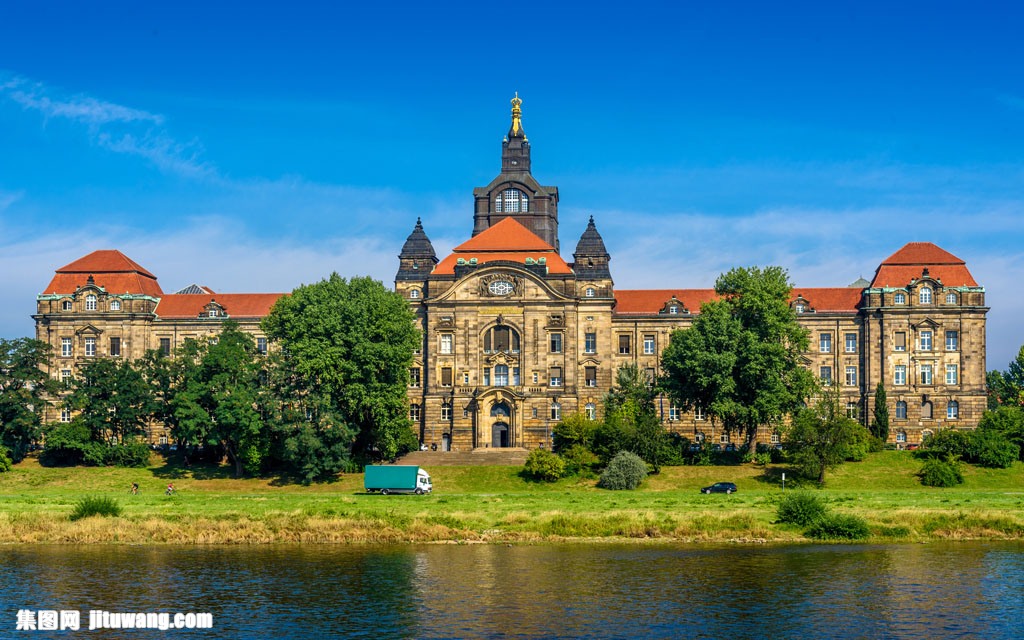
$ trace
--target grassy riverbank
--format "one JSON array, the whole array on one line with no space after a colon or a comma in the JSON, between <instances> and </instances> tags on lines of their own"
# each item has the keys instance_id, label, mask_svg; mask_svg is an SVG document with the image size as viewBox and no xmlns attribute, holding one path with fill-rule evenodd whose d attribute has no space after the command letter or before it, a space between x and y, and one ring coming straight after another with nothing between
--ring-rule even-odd
<instances>
[{"instance_id":1,"label":"grassy riverbank","mask_svg":"<svg viewBox=\"0 0 1024 640\"><path fill-rule=\"evenodd\" d=\"M743 466L665 468L636 491L616 492L595 489L593 480L567 479L551 485L523 481L517 467L430 467L436 492L429 497L363 495L361 475L347 475L332 483L307 487L275 479L231 479L228 467L186 469L162 461L148 469L44 468L31 458L0 476L0 543L229 543L252 544L290 542L522 542L596 538L667 539L689 541L804 541L800 529L774 524L783 468ZM881 452L860 463L847 463L829 476L825 490L814 489L836 512L860 515L870 523L873 542L951 539L1024 539L1024 467L1019 463L1008 470L966 469L964 486L948 489L921 487L914 474L921 465L907 452ZM123 508L121 517L68 520L76 502L87 496L110 496ZM719 480L735 481L740 491L733 495L701 495L698 488ZM173 480L178 494L163 496L164 486ZM141 485L139 496L127 491L133 481ZM787 474L787 492L795 487L791 474Z\"/></svg>"}]
</instances>

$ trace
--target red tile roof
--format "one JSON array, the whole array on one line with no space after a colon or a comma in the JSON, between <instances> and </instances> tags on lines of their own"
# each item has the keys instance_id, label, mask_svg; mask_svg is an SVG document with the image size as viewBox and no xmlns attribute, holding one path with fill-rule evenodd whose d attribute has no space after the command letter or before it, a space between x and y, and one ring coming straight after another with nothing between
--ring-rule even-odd
<instances>
[{"instance_id":1,"label":"red tile roof","mask_svg":"<svg viewBox=\"0 0 1024 640\"><path fill-rule=\"evenodd\" d=\"M923 242L913 242L906 245L881 263L872 281L871 287L904 287L913 279L922 277L924 269L928 268L929 276L941 281L944 286L978 286L963 260L931 243Z\"/></svg>"},{"instance_id":2,"label":"red tile roof","mask_svg":"<svg viewBox=\"0 0 1024 640\"><path fill-rule=\"evenodd\" d=\"M806 287L802 288L794 288L791 293L790 301L795 300L798 295L803 297L807 302L810 308L817 312L846 312L855 313L861 301L863 289L856 287L812 288Z\"/></svg>"},{"instance_id":3,"label":"red tile roof","mask_svg":"<svg viewBox=\"0 0 1024 640\"><path fill-rule=\"evenodd\" d=\"M551 245L545 242L513 218L506 218L453 249L453 253L436 265L432 273L442 275L452 275L459 259L471 260L475 258L478 264L499 261L509 261L525 265L526 258L538 259L544 258L548 273L564 275L573 274L572 270Z\"/></svg>"},{"instance_id":4,"label":"red tile roof","mask_svg":"<svg viewBox=\"0 0 1024 640\"><path fill-rule=\"evenodd\" d=\"M674 296L691 313L698 313L702 303L720 298L713 289L662 289L658 290L615 290L616 304L615 313L622 314L656 314L662 311L669 300Z\"/></svg>"},{"instance_id":5,"label":"red tile roof","mask_svg":"<svg viewBox=\"0 0 1024 640\"><path fill-rule=\"evenodd\" d=\"M71 294L86 283L91 275L96 285L113 294L142 294L160 297L163 293L154 275L117 250L98 250L58 269L54 277L45 289L43 294Z\"/></svg>"},{"instance_id":6,"label":"red tile roof","mask_svg":"<svg viewBox=\"0 0 1024 640\"><path fill-rule=\"evenodd\" d=\"M161 318L197 318L204 313L206 305L212 301L220 305L230 318L261 318L267 315L275 302L285 293L223 294L212 295L200 294L171 294L163 296L156 308L155 314Z\"/></svg>"}]
</instances>

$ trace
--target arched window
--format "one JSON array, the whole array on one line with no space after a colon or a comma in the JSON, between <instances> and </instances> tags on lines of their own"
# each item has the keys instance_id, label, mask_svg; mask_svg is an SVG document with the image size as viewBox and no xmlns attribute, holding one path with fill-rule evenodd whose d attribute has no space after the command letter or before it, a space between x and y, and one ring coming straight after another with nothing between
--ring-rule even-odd
<instances>
[{"instance_id":1,"label":"arched window","mask_svg":"<svg viewBox=\"0 0 1024 640\"><path fill-rule=\"evenodd\" d=\"M923 401L921 407L921 419L931 419L933 416L933 404L929 401Z\"/></svg>"},{"instance_id":2,"label":"arched window","mask_svg":"<svg viewBox=\"0 0 1024 640\"><path fill-rule=\"evenodd\" d=\"M926 286L919 289L919 300L920 304L932 304L932 289Z\"/></svg>"},{"instance_id":3,"label":"arched window","mask_svg":"<svg viewBox=\"0 0 1024 640\"><path fill-rule=\"evenodd\" d=\"M495 201L495 211L500 212L515 213L528 211L528 198L526 194L514 188L509 188L498 194Z\"/></svg>"},{"instance_id":4,"label":"arched window","mask_svg":"<svg viewBox=\"0 0 1024 640\"><path fill-rule=\"evenodd\" d=\"M561 407L559 402L555 401L551 403L550 412L550 420L561 420Z\"/></svg>"},{"instance_id":5,"label":"arched window","mask_svg":"<svg viewBox=\"0 0 1024 640\"><path fill-rule=\"evenodd\" d=\"M64 300L61 305L61 309L64 311L71 311L72 309L72 302L69 300Z\"/></svg>"},{"instance_id":6,"label":"arched window","mask_svg":"<svg viewBox=\"0 0 1024 640\"><path fill-rule=\"evenodd\" d=\"M596 420L596 405L593 403L587 403L585 406L585 414L588 420Z\"/></svg>"},{"instance_id":7,"label":"arched window","mask_svg":"<svg viewBox=\"0 0 1024 640\"><path fill-rule=\"evenodd\" d=\"M490 414L493 417L499 417L506 418L510 417L510 409L508 405L504 402L498 402L493 405Z\"/></svg>"},{"instance_id":8,"label":"arched window","mask_svg":"<svg viewBox=\"0 0 1024 640\"><path fill-rule=\"evenodd\" d=\"M946 303L949 304L956 304L957 302L957 297L956 293L951 292L946 294Z\"/></svg>"},{"instance_id":9,"label":"arched window","mask_svg":"<svg viewBox=\"0 0 1024 640\"><path fill-rule=\"evenodd\" d=\"M409 295L410 299L419 299L420 297L420 291L417 289L414 289L410 290Z\"/></svg>"},{"instance_id":10,"label":"arched window","mask_svg":"<svg viewBox=\"0 0 1024 640\"><path fill-rule=\"evenodd\" d=\"M959 406L957 401L951 400L947 405L947 419L951 420L955 420L959 418Z\"/></svg>"},{"instance_id":11,"label":"arched window","mask_svg":"<svg viewBox=\"0 0 1024 640\"><path fill-rule=\"evenodd\" d=\"M97 296L92 294L86 295L86 303L85 307L87 311L95 311L97 308Z\"/></svg>"},{"instance_id":12,"label":"arched window","mask_svg":"<svg viewBox=\"0 0 1024 640\"><path fill-rule=\"evenodd\" d=\"M113 311L119 311L121 308L121 304L120 300L115 299L110 301L110 310Z\"/></svg>"},{"instance_id":13,"label":"arched window","mask_svg":"<svg viewBox=\"0 0 1024 640\"><path fill-rule=\"evenodd\" d=\"M905 443L907 439L907 435L905 431L900 430L896 434L896 443Z\"/></svg>"},{"instance_id":14,"label":"arched window","mask_svg":"<svg viewBox=\"0 0 1024 640\"><path fill-rule=\"evenodd\" d=\"M518 353L520 350L520 338L518 332L506 325L498 325L488 330L484 335L484 353L505 352Z\"/></svg>"},{"instance_id":15,"label":"arched window","mask_svg":"<svg viewBox=\"0 0 1024 640\"><path fill-rule=\"evenodd\" d=\"M901 305L906 303L906 297L904 293L896 293L894 296L894 304L899 304Z\"/></svg>"},{"instance_id":16,"label":"arched window","mask_svg":"<svg viewBox=\"0 0 1024 640\"><path fill-rule=\"evenodd\" d=\"M587 287L585 290L585 297L591 298L596 296L596 290L592 287Z\"/></svg>"}]
</instances>

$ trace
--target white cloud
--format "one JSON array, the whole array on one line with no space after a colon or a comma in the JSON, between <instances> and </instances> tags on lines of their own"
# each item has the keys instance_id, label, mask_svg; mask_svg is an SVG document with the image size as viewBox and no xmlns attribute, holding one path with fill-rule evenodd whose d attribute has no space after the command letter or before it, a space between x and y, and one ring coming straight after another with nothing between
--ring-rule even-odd
<instances>
[{"instance_id":1,"label":"white cloud","mask_svg":"<svg viewBox=\"0 0 1024 640\"><path fill-rule=\"evenodd\" d=\"M164 118L159 115L94 98L86 95L63 96L40 82L33 82L17 76L10 76L0 86L0 91L8 95L10 99L24 108L39 112L46 118L62 118L84 123L91 126L98 126L111 123L124 123L147 122L162 126Z\"/></svg>"}]
</instances>

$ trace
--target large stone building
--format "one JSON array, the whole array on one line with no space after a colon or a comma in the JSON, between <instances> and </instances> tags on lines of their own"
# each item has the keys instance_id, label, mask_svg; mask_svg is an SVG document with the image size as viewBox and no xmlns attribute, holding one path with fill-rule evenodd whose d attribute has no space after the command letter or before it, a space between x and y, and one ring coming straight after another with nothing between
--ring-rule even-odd
<instances>
[{"instance_id":1,"label":"large stone building","mask_svg":"<svg viewBox=\"0 0 1024 640\"><path fill-rule=\"evenodd\" d=\"M514 98L510 128L502 144L500 172L487 186L475 189L472 236L439 261L419 219L402 248L394 287L415 309L424 334L422 348L416 355L409 390L410 416L422 442L444 449L461 449L550 446L552 427L567 413L596 415L619 367L633 362L653 376L659 374L659 358L673 330L687 327L714 291L706 289L616 290L608 251L592 217L581 234L569 263L559 253L558 187L542 186L531 174L531 148L521 121L520 99ZM961 259L930 243L911 242L880 263L872 280L831 288L795 287L790 300L795 312L812 337L805 365L838 387L849 412L867 424L879 381L887 388L893 442L910 444L943 427L975 427L985 407L985 294ZM188 337L199 338L215 334L224 318L235 319L267 346L258 324L280 294L216 294L198 285L165 295L152 274L117 251L97 251L61 268L38 300L37 337L54 346L53 377L74 376L75 368L94 356L137 357L149 348L168 352ZM666 427L694 439L728 443L730 435L721 431L700 408L685 413L662 398L658 408ZM761 433L759 440L772 441L778 434Z\"/></svg>"}]
</instances>

